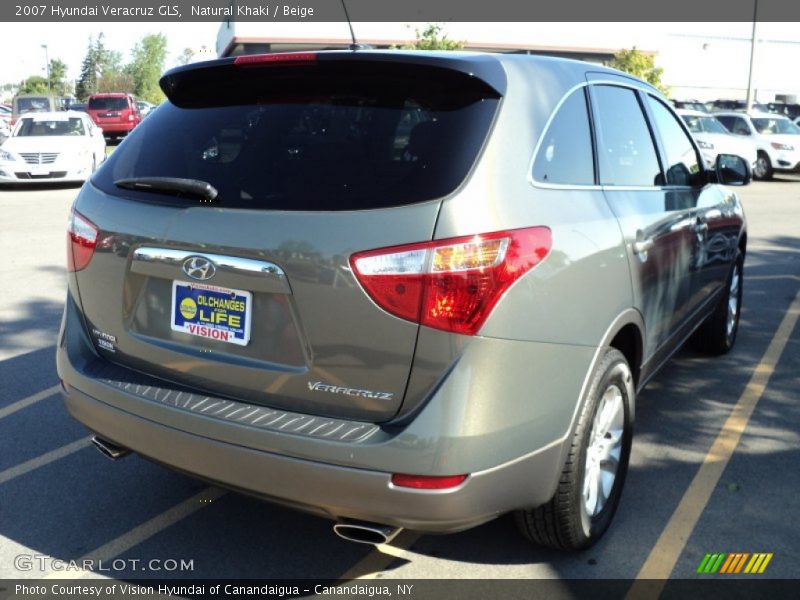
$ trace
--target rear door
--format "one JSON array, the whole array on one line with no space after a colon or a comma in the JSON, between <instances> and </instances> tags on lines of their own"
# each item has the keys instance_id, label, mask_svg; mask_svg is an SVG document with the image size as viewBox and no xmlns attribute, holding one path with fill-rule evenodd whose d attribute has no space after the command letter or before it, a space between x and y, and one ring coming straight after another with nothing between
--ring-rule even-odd
<instances>
[{"instance_id":1,"label":"rear door","mask_svg":"<svg viewBox=\"0 0 800 600\"><path fill-rule=\"evenodd\" d=\"M391 418L402 404L419 326L387 314L370 300L351 273L348 260L354 252L432 239L441 200L464 182L488 134L499 100L498 94L480 79L446 69L396 63L316 61L308 65L218 66L206 72L196 69L176 87L166 87L172 99L139 125L93 179L94 186L80 196L76 209L101 229L100 242L90 265L76 275L88 327L101 353L111 361L212 393L296 411L374 421ZM191 178L211 184L219 193L213 201L156 189L120 187L115 182L155 177Z\"/></svg>"},{"instance_id":2,"label":"rear door","mask_svg":"<svg viewBox=\"0 0 800 600\"><path fill-rule=\"evenodd\" d=\"M597 84L590 87L595 127L600 180L607 200L618 219L627 248L635 303L642 313L646 328L645 362L669 353L677 342L675 337L687 312L690 292L690 271L693 252L692 229L694 205L690 198L666 185L654 135L647 122L639 92L626 86Z\"/></svg>"}]
</instances>

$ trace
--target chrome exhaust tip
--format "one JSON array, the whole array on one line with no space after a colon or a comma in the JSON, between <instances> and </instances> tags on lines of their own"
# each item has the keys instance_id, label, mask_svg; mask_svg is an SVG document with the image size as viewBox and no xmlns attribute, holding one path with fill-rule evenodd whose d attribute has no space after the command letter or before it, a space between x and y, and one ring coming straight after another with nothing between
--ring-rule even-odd
<instances>
[{"instance_id":1,"label":"chrome exhaust tip","mask_svg":"<svg viewBox=\"0 0 800 600\"><path fill-rule=\"evenodd\" d=\"M131 452L130 450L117 445L109 441L94 435L91 441L101 454L113 461L119 460Z\"/></svg>"},{"instance_id":2,"label":"chrome exhaust tip","mask_svg":"<svg viewBox=\"0 0 800 600\"><path fill-rule=\"evenodd\" d=\"M362 521L352 520L344 520L334 524L333 529L334 533L341 538L351 542L375 545L389 543L403 530L397 527Z\"/></svg>"}]
</instances>

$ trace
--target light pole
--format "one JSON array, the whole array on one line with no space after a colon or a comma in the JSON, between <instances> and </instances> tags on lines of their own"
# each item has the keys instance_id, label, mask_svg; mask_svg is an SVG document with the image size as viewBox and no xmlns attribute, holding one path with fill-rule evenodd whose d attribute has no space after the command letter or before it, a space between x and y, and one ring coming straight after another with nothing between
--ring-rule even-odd
<instances>
[{"instance_id":1,"label":"light pole","mask_svg":"<svg viewBox=\"0 0 800 600\"><path fill-rule=\"evenodd\" d=\"M746 105L746 110L751 112L754 99L754 94L753 83L756 57L757 41L757 18L758 0L754 0L754 7L753 26L751 44L751 52Z\"/></svg>"},{"instance_id":2,"label":"light pole","mask_svg":"<svg viewBox=\"0 0 800 600\"><path fill-rule=\"evenodd\" d=\"M45 43L40 46L45 50L46 64L47 81L48 87L48 94L52 93L51 92L50 71L50 64L49 60L48 47Z\"/></svg>"}]
</instances>

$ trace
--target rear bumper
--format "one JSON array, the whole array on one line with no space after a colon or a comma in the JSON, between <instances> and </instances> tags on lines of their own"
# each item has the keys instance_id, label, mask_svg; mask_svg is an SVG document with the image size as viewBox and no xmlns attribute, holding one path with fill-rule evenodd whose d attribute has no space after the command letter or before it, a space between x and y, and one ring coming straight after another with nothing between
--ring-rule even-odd
<instances>
[{"instance_id":1,"label":"rear bumper","mask_svg":"<svg viewBox=\"0 0 800 600\"><path fill-rule=\"evenodd\" d=\"M126 134L131 132L135 127L137 123L131 122L127 123L111 123L97 124L101 129L105 135L114 134Z\"/></svg>"},{"instance_id":2,"label":"rear bumper","mask_svg":"<svg viewBox=\"0 0 800 600\"><path fill-rule=\"evenodd\" d=\"M542 503L550 498L531 495L532 490L547 488L542 482L555 476L560 455L559 446L554 445L514 462L472 475L458 488L440 491L420 491L393 487L389 473L339 466L260 451L191 434L155 423L112 407L71 387L64 394L66 405L72 416L100 435L145 457L172 468L232 489L333 519L348 518L365 520L419 531L452 532L478 525L512 509L530 502Z\"/></svg>"},{"instance_id":3,"label":"rear bumper","mask_svg":"<svg viewBox=\"0 0 800 600\"><path fill-rule=\"evenodd\" d=\"M146 458L213 483L334 519L358 519L421 531L452 532L480 524L509 511L545 503L553 496L565 458L565 448L583 378L574 374L588 368L593 352L588 348L475 338L460 358L459 363L435 389L427 403L401 425L379 427L370 436L315 436L307 429L300 434L239 420L253 411L228 411L217 417L195 405L205 396L177 390L166 399L163 391L153 395L149 381L141 384L137 374L99 357L89 339L72 296L68 297L57 350L58 373L64 384L64 400L70 413L95 433ZM425 492L391 485L391 473L430 475L470 475L458 488ZM524 387L500 389L496 382L524 372L536 382L537 395ZM586 360L587 368L569 365ZM116 368L117 376L106 375Z\"/></svg>"}]
</instances>

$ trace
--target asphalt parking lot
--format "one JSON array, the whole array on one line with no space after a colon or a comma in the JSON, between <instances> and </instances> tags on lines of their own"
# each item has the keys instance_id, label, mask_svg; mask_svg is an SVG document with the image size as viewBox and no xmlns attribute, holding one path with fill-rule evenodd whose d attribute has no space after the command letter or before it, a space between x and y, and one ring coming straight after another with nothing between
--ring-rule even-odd
<instances>
[{"instance_id":1,"label":"asphalt parking lot","mask_svg":"<svg viewBox=\"0 0 800 600\"><path fill-rule=\"evenodd\" d=\"M54 352L65 289L65 222L77 187L0 190L0 278L3 300L0 304L0 578L85 577L86 573L53 571L47 557L68 561L130 559L120 571L98 573L119 578L152 577L230 578L578 578L693 577L706 552L773 553L764 577L795 578L800 557L800 402L800 326L796 326L800 286L800 178L780 177L774 181L755 183L741 191L750 226L741 330L735 351L715 360L684 349L638 398L634 447L626 487L614 526L600 543L584 553L568 555L528 546L516 532L512 518L503 518L473 530L445 537L404 532L390 545L376 548L344 542L333 535L328 521L213 488L132 455L112 464L89 445L87 431L69 417L57 394ZM191 561L192 570L170 571L147 563L151 560ZM46 557L32 561L18 558L33 555Z\"/></svg>"}]
</instances>

